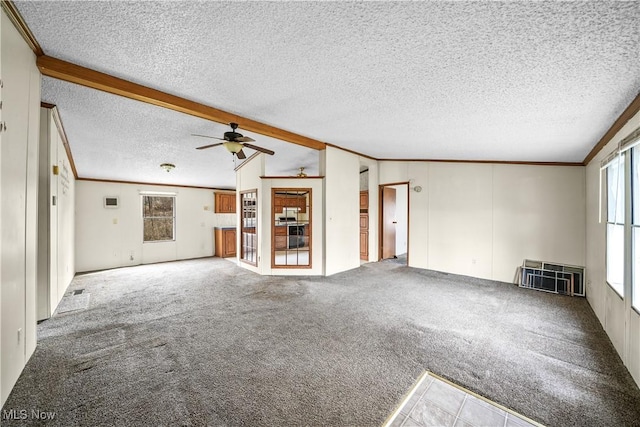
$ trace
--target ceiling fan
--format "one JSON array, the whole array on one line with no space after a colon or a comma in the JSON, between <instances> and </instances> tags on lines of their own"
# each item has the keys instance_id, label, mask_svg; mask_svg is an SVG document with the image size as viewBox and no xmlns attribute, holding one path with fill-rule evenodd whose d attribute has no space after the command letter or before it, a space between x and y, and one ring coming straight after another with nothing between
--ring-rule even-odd
<instances>
[{"instance_id":1,"label":"ceiling fan","mask_svg":"<svg viewBox=\"0 0 640 427\"><path fill-rule=\"evenodd\" d=\"M195 136L207 138L218 139L225 142L216 143L195 148L199 150L215 147L222 145L231 153L240 159L244 159L247 157L243 151L244 146L245 147L271 155L275 152L261 147L259 147L248 143L256 141L250 137L246 137L236 131L238 124L236 123L229 123L232 131L224 133L224 137L220 138L206 135L192 134L192 136Z\"/></svg>"}]
</instances>

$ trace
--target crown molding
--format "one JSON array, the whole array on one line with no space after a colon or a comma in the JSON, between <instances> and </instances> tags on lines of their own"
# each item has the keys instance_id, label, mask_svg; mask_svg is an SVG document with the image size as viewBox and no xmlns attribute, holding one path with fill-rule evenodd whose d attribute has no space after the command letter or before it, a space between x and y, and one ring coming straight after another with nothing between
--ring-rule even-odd
<instances>
[{"instance_id":1,"label":"crown molding","mask_svg":"<svg viewBox=\"0 0 640 427\"><path fill-rule=\"evenodd\" d=\"M610 128L584 159L582 164L586 166L614 137L630 119L640 111L640 93L635 98L629 105L612 125Z\"/></svg>"},{"instance_id":2,"label":"crown molding","mask_svg":"<svg viewBox=\"0 0 640 427\"><path fill-rule=\"evenodd\" d=\"M127 184L136 185L169 187L182 188L202 189L205 190L222 191L235 192L235 189L213 187L195 186L175 184L158 183L134 181L104 179L94 178L80 177L75 180L82 181L104 183Z\"/></svg>"},{"instance_id":3,"label":"crown molding","mask_svg":"<svg viewBox=\"0 0 640 427\"><path fill-rule=\"evenodd\" d=\"M584 166L583 162L547 162L525 161L514 161L492 160L466 160L444 159L377 159L378 161L383 162L422 162L445 163L460 163L483 164L493 164L516 165L548 166Z\"/></svg>"},{"instance_id":4,"label":"crown molding","mask_svg":"<svg viewBox=\"0 0 640 427\"><path fill-rule=\"evenodd\" d=\"M326 146L341 150L362 157L372 160L378 160L378 159L368 155L352 150L345 148L329 143L325 143Z\"/></svg>"},{"instance_id":5,"label":"crown molding","mask_svg":"<svg viewBox=\"0 0 640 427\"><path fill-rule=\"evenodd\" d=\"M1 6L18 31L34 53L38 56L44 55L44 52L19 12L12 0L1 0Z\"/></svg>"}]
</instances>

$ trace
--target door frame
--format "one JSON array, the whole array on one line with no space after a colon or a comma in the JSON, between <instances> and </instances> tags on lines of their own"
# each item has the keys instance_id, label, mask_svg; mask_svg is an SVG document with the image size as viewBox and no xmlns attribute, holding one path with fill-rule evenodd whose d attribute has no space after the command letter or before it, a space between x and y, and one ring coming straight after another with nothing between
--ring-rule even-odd
<instances>
[{"instance_id":1,"label":"door frame","mask_svg":"<svg viewBox=\"0 0 640 427\"><path fill-rule=\"evenodd\" d=\"M382 261L383 231L383 191L384 187L393 187L402 185L406 185L407 189L407 206L406 204L407 213L407 266L409 265L410 247L410 181L404 181L400 182L381 184L379 184L378 201L378 261Z\"/></svg>"}]
</instances>

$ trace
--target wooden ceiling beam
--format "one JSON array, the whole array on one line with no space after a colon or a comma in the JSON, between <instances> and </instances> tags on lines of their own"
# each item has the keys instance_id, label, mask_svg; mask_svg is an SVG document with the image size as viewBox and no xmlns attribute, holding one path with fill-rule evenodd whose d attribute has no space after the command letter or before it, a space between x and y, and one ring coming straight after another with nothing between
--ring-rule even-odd
<instances>
[{"instance_id":1,"label":"wooden ceiling beam","mask_svg":"<svg viewBox=\"0 0 640 427\"><path fill-rule=\"evenodd\" d=\"M216 122L226 124L232 122L237 123L241 129L285 141L312 149L321 150L326 149L326 143L300 135L202 104L103 73L52 57L44 55L38 57L36 63L42 74L51 77L140 101Z\"/></svg>"}]
</instances>

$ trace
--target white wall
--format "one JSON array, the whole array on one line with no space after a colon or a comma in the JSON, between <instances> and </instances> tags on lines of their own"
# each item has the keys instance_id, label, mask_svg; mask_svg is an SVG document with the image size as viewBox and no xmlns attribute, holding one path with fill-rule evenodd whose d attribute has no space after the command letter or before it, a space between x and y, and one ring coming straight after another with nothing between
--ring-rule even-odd
<instances>
[{"instance_id":1,"label":"white wall","mask_svg":"<svg viewBox=\"0 0 640 427\"><path fill-rule=\"evenodd\" d=\"M102 182L79 180L76 184L76 267L78 272L157 262L203 257L213 255L213 226L236 226L236 214L213 214L214 202L213 190L190 188ZM176 222L175 241L143 243L141 193L146 191L176 194ZM107 196L119 197L119 205L118 209L104 208L102 199Z\"/></svg>"},{"instance_id":2,"label":"white wall","mask_svg":"<svg viewBox=\"0 0 640 427\"><path fill-rule=\"evenodd\" d=\"M265 220L264 210L271 211L270 204L264 204L265 193L262 187L262 181L261 176L264 176L265 166L265 154L260 154L241 165L236 174L236 186L238 194L237 206L241 206L239 196L240 192L248 190L257 190L257 205L256 232L258 237L257 258L258 262L256 266L240 261L241 251L241 241L240 230L237 230L237 260L240 266L257 273L261 273L264 263L270 263L270 252L264 252L264 240L267 234L262 231L266 228L270 228L270 222ZM238 225L240 220L240 212L238 212Z\"/></svg>"},{"instance_id":3,"label":"white wall","mask_svg":"<svg viewBox=\"0 0 640 427\"><path fill-rule=\"evenodd\" d=\"M1 277L0 298L0 401L3 405L36 345L37 212L38 160L38 147L40 112L40 74L35 64L35 56L2 10L0 25L0 72L4 85L2 92L2 119L8 128L0 134L0 200L2 208L0 219L0 273Z\"/></svg>"},{"instance_id":4,"label":"white wall","mask_svg":"<svg viewBox=\"0 0 640 427\"><path fill-rule=\"evenodd\" d=\"M523 258L542 260L584 266L586 261L585 256L585 210L586 206L585 167L579 167L502 165L495 165L493 177L494 184L493 199L493 276L505 278L513 277L514 271L511 266L516 263L521 264Z\"/></svg>"},{"instance_id":5,"label":"white wall","mask_svg":"<svg viewBox=\"0 0 640 427\"><path fill-rule=\"evenodd\" d=\"M2 372L4 363L2 355L3 341L3 307L2 288L1 290L2 282L1 280L2 276L2 237L3 231L1 213L0 216L0 409L4 404L6 397L3 393L4 383ZM0 12L0 75L4 68L2 65L4 55L2 55L2 48L5 30L3 30L5 21L6 21L4 12ZM1 171L2 163L2 150L0 149L0 201L1 203L2 177ZM0 147L3 145L3 133L0 131ZM0 123L2 123L3 117L2 109L0 107ZM0 88L0 101L2 98L2 88Z\"/></svg>"},{"instance_id":6,"label":"white wall","mask_svg":"<svg viewBox=\"0 0 640 427\"><path fill-rule=\"evenodd\" d=\"M581 265L585 264L585 187L583 167L486 164L431 162L380 162L380 184L409 181L411 187L422 186L422 192L409 191L410 202L409 225L409 265L417 267L509 282L513 282L518 266L527 258Z\"/></svg>"},{"instance_id":7,"label":"white wall","mask_svg":"<svg viewBox=\"0 0 640 427\"><path fill-rule=\"evenodd\" d=\"M325 274L330 275L360 266L359 251L359 223L360 157L349 152L331 147L327 147L325 151L325 187L324 191L325 227Z\"/></svg>"},{"instance_id":8,"label":"white wall","mask_svg":"<svg viewBox=\"0 0 640 427\"><path fill-rule=\"evenodd\" d=\"M426 186L430 196L428 249L429 257L429 268L437 270L451 272L484 278L492 278L492 169L492 165L474 164L460 164L435 163L429 165L429 181ZM517 263L513 267L514 271L518 264Z\"/></svg>"},{"instance_id":9,"label":"white wall","mask_svg":"<svg viewBox=\"0 0 640 427\"><path fill-rule=\"evenodd\" d=\"M70 162L63 144L63 139L54 117L57 113L56 109L41 108L39 168L38 223L38 311L37 316L38 320L46 319L54 312L75 274L75 181ZM53 174L53 165L58 166L58 175ZM54 196L57 201L53 203Z\"/></svg>"},{"instance_id":10,"label":"white wall","mask_svg":"<svg viewBox=\"0 0 640 427\"><path fill-rule=\"evenodd\" d=\"M405 180L410 181L409 200L410 198L409 224L408 261L410 266L422 268L430 268L428 262L430 216L429 215L430 204L429 193L429 164L422 162L411 162L403 166L407 174ZM421 187L421 191L417 192L413 189L417 186Z\"/></svg>"},{"instance_id":11,"label":"white wall","mask_svg":"<svg viewBox=\"0 0 640 427\"><path fill-rule=\"evenodd\" d=\"M627 298L621 299L618 295L606 282L605 260L606 238L606 222L599 223L600 191L599 185L600 165L601 160L615 149L618 143L640 125L640 112L632 118L625 125L586 167L586 254L587 298L597 316L626 366L638 385L640 385L640 315L632 309L629 296L631 292L631 281L626 278L624 291ZM603 221L607 218L603 214ZM605 197L602 201L604 206Z\"/></svg>"}]
</instances>

